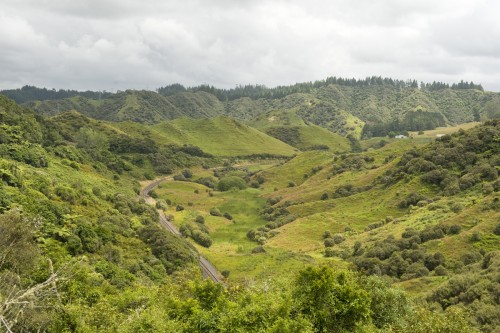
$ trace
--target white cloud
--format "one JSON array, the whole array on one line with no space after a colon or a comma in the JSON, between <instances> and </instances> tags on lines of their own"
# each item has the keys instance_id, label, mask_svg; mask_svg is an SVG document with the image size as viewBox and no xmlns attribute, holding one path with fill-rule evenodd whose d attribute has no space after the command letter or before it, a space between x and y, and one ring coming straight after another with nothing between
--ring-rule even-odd
<instances>
[{"instance_id":1,"label":"white cloud","mask_svg":"<svg viewBox=\"0 0 500 333\"><path fill-rule=\"evenodd\" d=\"M206 83L229 88L237 84L258 83L270 86L325 78L332 75L354 77L379 75L402 79L413 78L426 81L443 80L448 81L473 80L492 90L500 90L497 78L500 71L500 25L496 17L500 7L494 0L425 0L415 1L393 0L376 1L326 0L265 0L251 1L217 0L212 1L192 0L179 1L93 0L71 1L3 0L0 16L0 67L2 74L1 88L12 88L27 84L59 88L86 89L152 89L175 82L191 85Z\"/></svg>"}]
</instances>

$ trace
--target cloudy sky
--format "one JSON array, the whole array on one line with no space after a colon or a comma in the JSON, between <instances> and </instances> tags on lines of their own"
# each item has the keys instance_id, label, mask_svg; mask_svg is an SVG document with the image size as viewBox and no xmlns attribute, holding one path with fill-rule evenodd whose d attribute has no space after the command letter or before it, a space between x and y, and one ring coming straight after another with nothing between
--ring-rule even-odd
<instances>
[{"instance_id":1,"label":"cloudy sky","mask_svg":"<svg viewBox=\"0 0 500 333\"><path fill-rule=\"evenodd\" d=\"M151 89L177 82L186 85L210 84L227 88L240 84L264 84L269 87L326 78L332 76L364 78L372 75L404 79L453 82L464 80L482 83L486 90L500 91L500 1L488 0L227 0L0 0L0 89L15 88L28 84L42 87L86 90Z\"/></svg>"}]
</instances>

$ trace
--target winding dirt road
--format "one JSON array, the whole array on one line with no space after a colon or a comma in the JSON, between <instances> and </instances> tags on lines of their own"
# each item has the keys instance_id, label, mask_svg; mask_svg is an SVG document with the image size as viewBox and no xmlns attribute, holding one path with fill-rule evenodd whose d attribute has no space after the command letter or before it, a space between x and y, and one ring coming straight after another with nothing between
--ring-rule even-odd
<instances>
[{"instance_id":1,"label":"winding dirt road","mask_svg":"<svg viewBox=\"0 0 500 333\"><path fill-rule=\"evenodd\" d=\"M199 264L205 278L209 278L213 281L217 283L223 283L217 270L207 259L197 253L196 254L199 258ZM140 193L140 197L144 199L149 205L153 205L157 202L153 198L149 196L149 193L163 181L170 181L174 179L171 177L166 177L154 181L143 188ZM179 237L182 236L178 230L167 217L162 210L158 210L159 215L160 219L160 224L166 229L173 234Z\"/></svg>"}]
</instances>

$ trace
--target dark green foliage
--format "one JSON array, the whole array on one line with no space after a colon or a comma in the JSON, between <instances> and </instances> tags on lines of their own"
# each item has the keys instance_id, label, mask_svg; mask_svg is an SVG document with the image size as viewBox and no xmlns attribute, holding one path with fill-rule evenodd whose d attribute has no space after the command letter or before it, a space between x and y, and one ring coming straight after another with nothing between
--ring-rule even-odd
<instances>
[{"instance_id":1,"label":"dark green foliage","mask_svg":"<svg viewBox=\"0 0 500 333\"><path fill-rule=\"evenodd\" d=\"M195 262L195 258L190 248L182 241L158 225L149 225L142 228L139 233L139 237L150 247L152 252L161 262L167 271L167 272L171 272L185 266L186 264Z\"/></svg>"},{"instance_id":2,"label":"dark green foliage","mask_svg":"<svg viewBox=\"0 0 500 333\"><path fill-rule=\"evenodd\" d=\"M420 201L424 200L428 199L427 198L419 193L413 192L406 196L404 200L401 201L398 205L398 207L402 208L406 208L412 205L415 205L419 203Z\"/></svg>"},{"instance_id":3,"label":"dark green foliage","mask_svg":"<svg viewBox=\"0 0 500 333\"><path fill-rule=\"evenodd\" d=\"M296 126L289 127L283 126L281 127L271 127L266 130L266 134L276 138L290 145L294 146L299 145L301 141L300 134L300 128Z\"/></svg>"},{"instance_id":4,"label":"dark green foliage","mask_svg":"<svg viewBox=\"0 0 500 333\"><path fill-rule=\"evenodd\" d=\"M432 144L420 150L415 149L407 152L402 156L398 164L398 169L386 174L383 183L390 183L403 178L408 174L420 174L423 182L439 186L445 195L455 195L461 190L467 190L482 182L494 182L483 185L485 195L494 191L494 183L498 178L498 172L494 166L500 149L500 145L497 139L500 134L500 121L496 119L486 122L483 126L477 127L469 131L461 131L457 133L439 138ZM402 202L402 207L408 206L408 202Z\"/></svg>"},{"instance_id":5,"label":"dark green foliage","mask_svg":"<svg viewBox=\"0 0 500 333\"><path fill-rule=\"evenodd\" d=\"M500 223L497 223L493 231L494 234L498 236L500 236Z\"/></svg>"},{"instance_id":6,"label":"dark green foliage","mask_svg":"<svg viewBox=\"0 0 500 333\"><path fill-rule=\"evenodd\" d=\"M210 215L215 216L222 216L222 213L218 210L220 209L215 208L211 208L210 211Z\"/></svg>"},{"instance_id":7,"label":"dark green foliage","mask_svg":"<svg viewBox=\"0 0 500 333\"><path fill-rule=\"evenodd\" d=\"M218 181L217 188L220 191L227 191L233 188L240 189L240 190L246 188L246 184L245 180L240 177L236 176L226 176L222 178Z\"/></svg>"},{"instance_id":8,"label":"dark green foliage","mask_svg":"<svg viewBox=\"0 0 500 333\"><path fill-rule=\"evenodd\" d=\"M370 319L370 298L368 292L361 288L357 282L354 276L345 273L335 274L331 268L321 267L323 268L309 268L300 272L295 283L294 298L297 302L299 311L307 318L311 320L314 326L316 332L341 332L345 330L353 330L356 326Z\"/></svg>"},{"instance_id":9,"label":"dark green foliage","mask_svg":"<svg viewBox=\"0 0 500 333\"><path fill-rule=\"evenodd\" d=\"M48 100L54 100L67 98L75 96L82 96L90 98L97 99L106 98L112 95L112 93L104 91L82 91L68 90L58 89L60 90L42 88L38 88L34 86L25 85L21 88L17 89L6 90L2 90L0 93L14 100L18 103L22 103L39 100L39 101Z\"/></svg>"},{"instance_id":10,"label":"dark green foliage","mask_svg":"<svg viewBox=\"0 0 500 333\"><path fill-rule=\"evenodd\" d=\"M206 233L200 230L193 230L191 237L199 244L203 246L208 248L209 247L212 245L212 241L209 235Z\"/></svg>"},{"instance_id":11,"label":"dark green foliage","mask_svg":"<svg viewBox=\"0 0 500 333\"><path fill-rule=\"evenodd\" d=\"M470 260L470 269L463 273L450 278L447 282L437 289L428 297L428 301L434 302L438 302L443 308L447 308L457 304L462 304L474 312L475 319L479 327L485 332L494 332L500 323L500 317L498 291L498 276L500 264L498 251L488 253L484 258L479 257L478 259ZM470 253L471 257L475 257L477 255Z\"/></svg>"},{"instance_id":12,"label":"dark green foliage","mask_svg":"<svg viewBox=\"0 0 500 333\"><path fill-rule=\"evenodd\" d=\"M267 251L262 247L264 246L256 246L258 247L253 248L251 252L254 254L260 253L264 253Z\"/></svg>"}]
</instances>

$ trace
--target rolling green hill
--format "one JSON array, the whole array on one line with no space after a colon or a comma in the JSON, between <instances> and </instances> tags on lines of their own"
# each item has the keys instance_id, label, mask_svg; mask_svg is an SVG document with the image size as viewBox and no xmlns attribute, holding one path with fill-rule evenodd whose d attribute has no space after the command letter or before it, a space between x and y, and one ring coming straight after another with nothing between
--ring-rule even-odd
<instances>
[{"instance_id":1,"label":"rolling green hill","mask_svg":"<svg viewBox=\"0 0 500 333\"><path fill-rule=\"evenodd\" d=\"M71 110L75 110L89 117L96 119L115 121L131 121L152 124L181 117L204 118L214 117L223 113L223 104L213 96L204 92L188 93L180 93L173 96L165 97L154 92L148 91L135 91L127 90L102 99L95 99L79 96L75 96L65 99L42 101L35 101L27 103L27 106L31 107L38 113L46 115L52 115Z\"/></svg>"},{"instance_id":2,"label":"rolling green hill","mask_svg":"<svg viewBox=\"0 0 500 333\"><path fill-rule=\"evenodd\" d=\"M247 123L251 126L263 131L268 134L284 142L301 150L322 149L336 152L341 151L350 151L350 145L349 140L336 133L334 133L326 129L310 123L298 116L296 110L286 111L275 110L258 116L253 120Z\"/></svg>"},{"instance_id":3,"label":"rolling green hill","mask_svg":"<svg viewBox=\"0 0 500 333\"><path fill-rule=\"evenodd\" d=\"M182 118L169 122L158 124L152 127L152 131L162 138L162 142L169 142L181 145L188 144L200 147L205 152L218 156L241 156L265 154L272 155L289 156L297 152L293 148L284 143L257 130L227 117L219 117L210 119L198 119Z\"/></svg>"},{"instance_id":4,"label":"rolling green hill","mask_svg":"<svg viewBox=\"0 0 500 333\"><path fill-rule=\"evenodd\" d=\"M158 93L147 91L135 91L129 90L99 99L77 96L64 99L41 101L32 101L27 104L38 113L49 115L74 109L81 113L93 118L113 121L133 121L151 124L183 117L198 118L209 118L224 115L260 128L267 125L262 122L270 118L289 119L279 126L289 126L300 123L314 124L342 136L350 134L356 138L379 136L385 136L392 132L428 130L436 127L495 118L500 114L500 94L483 91L479 85L464 83L450 87L445 84L422 85L420 89L414 81L412 84L386 79L373 78L363 81L339 80L327 80L318 84L298 84L294 86L271 89L255 87L236 92L219 90L212 87L185 88L180 86L175 89L160 88Z\"/></svg>"}]
</instances>

